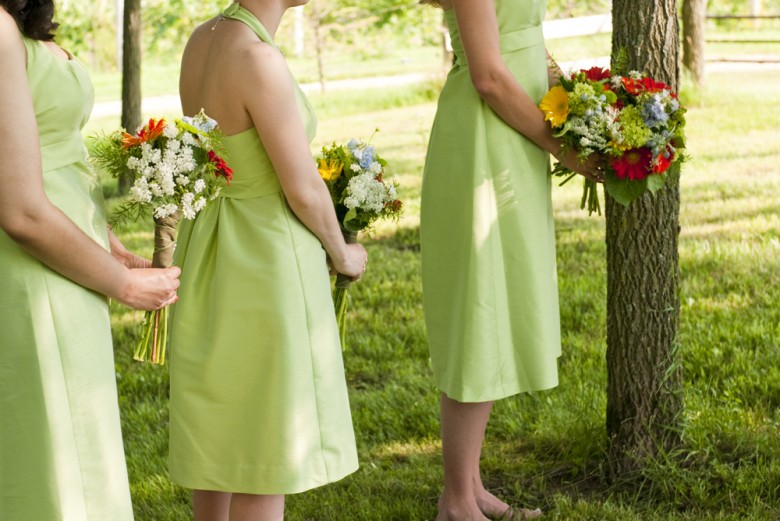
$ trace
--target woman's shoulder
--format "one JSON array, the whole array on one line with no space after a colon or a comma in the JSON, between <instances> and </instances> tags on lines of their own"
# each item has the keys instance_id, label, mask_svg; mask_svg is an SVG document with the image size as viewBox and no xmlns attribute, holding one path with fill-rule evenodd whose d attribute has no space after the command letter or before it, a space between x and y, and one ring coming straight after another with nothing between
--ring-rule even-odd
<instances>
[{"instance_id":1,"label":"woman's shoulder","mask_svg":"<svg viewBox=\"0 0 780 521\"><path fill-rule=\"evenodd\" d=\"M259 38L255 32L248 26L238 21L229 21L236 24L235 30L231 32L231 37L230 46L234 55L238 62L252 67L257 66L262 66L267 63L273 66L284 65L286 62L277 47L270 43L266 42Z\"/></svg>"},{"instance_id":2,"label":"woman's shoulder","mask_svg":"<svg viewBox=\"0 0 780 521\"><path fill-rule=\"evenodd\" d=\"M21 48L20 45L22 41L22 34L15 20L7 10L0 5L0 52L2 53L18 51Z\"/></svg>"},{"instance_id":3,"label":"woman's shoulder","mask_svg":"<svg viewBox=\"0 0 780 521\"><path fill-rule=\"evenodd\" d=\"M4 6L0 5L0 40L4 40L9 37L13 36L17 36L21 34L18 26L12 15L6 10Z\"/></svg>"},{"instance_id":4,"label":"woman's shoulder","mask_svg":"<svg viewBox=\"0 0 780 521\"><path fill-rule=\"evenodd\" d=\"M283 57L276 47L257 38L253 31L239 22L232 22L237 24L236 28L227 34L220 35L218 29L220 25L229 21L217 16L197 26L191 35L185 49L185 57L201 60L215 50L219 56L218 60L227 68L235 64L235 73L247 72L246 69L265 66L278 67L286 64Z\"/></svg>"}]
</instances>

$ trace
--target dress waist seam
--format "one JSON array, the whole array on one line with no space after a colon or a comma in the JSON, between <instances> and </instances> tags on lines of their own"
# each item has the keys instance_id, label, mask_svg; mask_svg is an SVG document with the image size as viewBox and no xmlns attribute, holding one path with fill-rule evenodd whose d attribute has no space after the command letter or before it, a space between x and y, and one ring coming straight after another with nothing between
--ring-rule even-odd
<instances>
[{"instance_id":1,"label":"dress waist seam","mask_svg":"<svg viewBox=\"0 0 780 521\"><path fill-rule=\"evenodd\" d=\"M500 34L499 38L500 52L502 56L508 54L544 43L544 38L542 24ZM465 50L461 47L454 50L456 58L456 66L464 67L468 67L465 55Z\"/></svg>"}]
</instances>

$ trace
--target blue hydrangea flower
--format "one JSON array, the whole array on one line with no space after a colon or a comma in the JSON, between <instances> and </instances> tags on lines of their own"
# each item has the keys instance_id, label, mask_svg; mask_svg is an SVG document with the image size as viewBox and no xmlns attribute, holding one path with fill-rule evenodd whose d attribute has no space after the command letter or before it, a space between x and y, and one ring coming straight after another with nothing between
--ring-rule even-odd
<instances>
[{"instance_id":1,"label":"blue hydrangea flower","mask_svg":"<svg viewBox=\"0 0 780 521\"><path fill-rule=\"evenodd\" d=\"M663 152L664 156L668 158L668 153L667 146L671 147L672 146L667 144L671 137L671 133L665 129L658 133L654 133L649 139L647 144L651 149L653 156L657 156Z\"/></svg>"},{"instance_id":2,"label":"blue hydrangea flower","mask_svg":"<svg viewBox=\"0 0 780 521\"><path fill-rule=\"evenodd\" d=\"M667 122L669 117L665 110L665 108L659 95L655 95L643 104L642 115L646 125L650 128L654 128L664 126Z\"/></svg>"},{"instance_id":3,"label":"blue hydrangea flower","mask_svg":"<svg viewBox=\"0 0 780 521\"><path fill-rule=\"evenodd\" d=\"M364 170L368 170L373 162L375 161L376 157L375 151L374 147L370 145L366 145L362 150L361 158L360 156L359 160L359 164Z\"/></svg>"}]
</instances>

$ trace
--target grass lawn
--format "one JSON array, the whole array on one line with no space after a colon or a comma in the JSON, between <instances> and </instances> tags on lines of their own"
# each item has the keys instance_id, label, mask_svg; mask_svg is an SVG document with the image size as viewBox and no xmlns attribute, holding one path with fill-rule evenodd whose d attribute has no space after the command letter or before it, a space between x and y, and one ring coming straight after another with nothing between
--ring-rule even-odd
<instances>
[{"instance_id":1,"label":"grass lawn","mask_svg":"<svg viewBox=\"0 0 780 521\"><path fill-rule=\"evenodd\" d=\"M605 480L605 253L603 220L579 210L579 187L573 183L554 190L556 212L563 343L558 389L498 401L488 429L483 464L485 482L499 495L513 504L541 507L549 520L780 520L780 306L780 115L780 71L755 72L746 80L726 74L711 74L701 93L683 92L689 107L688 141L690 160L683 170L680 254L682 281L682 318L680 334L684 364L686 413L683 449L659 460L641 476L615 484ZM331 141L370 136L377 125L381 129L373 141L400 183L407 213L398 225L382 225L373 238L363 240L371 258L369 271L352 292L348 351L344 355L362 469L339 483L288 498L288 520L433 520L441 479L437 392L430 373L421 305L418 220L421 172L429 127L435 109L432 85L402 87L391 93L374 91L326 94L312 97L321 118L315 149ZM168 370L130 361L141 315L114 304L112 310L121 411L136 518L140 521L191 520L188 492L172 485L166 477ZM137 226L120 234L128 246L150 255L151 227Z\"/></svg>"}]
</instances>

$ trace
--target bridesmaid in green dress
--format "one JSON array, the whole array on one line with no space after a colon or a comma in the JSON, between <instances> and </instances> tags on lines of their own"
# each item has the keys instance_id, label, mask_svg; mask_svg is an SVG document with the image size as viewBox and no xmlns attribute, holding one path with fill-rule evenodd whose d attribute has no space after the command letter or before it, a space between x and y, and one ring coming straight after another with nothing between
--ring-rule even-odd
<instances>
[{"instance_id":1,"label":"bridesmaid in green dress","mask_svg":"<svg viewBox=\"0 0 780 521\"><path fill-rule=\"evenodd\" d=\"M548 70L541 26L545 8L544 0L441 0L451 37L455 60L441 94L429 144L422 190L421 233L424 309L432 364L440 395L444 474L444 486L439 501L438 520L526 519L541 516L540 510L513 509L484 489L479 470L481 447L493 401L519 393L547 389L557 385L557 359L560 354L560 340L553 223L547 153L555 154L565 165L591 178L601 179L593 160L580 165L574 153L563 153L536 105L548 88Z\"/></svg>"},{"instance_id":2,"label":"bridesmaid in green dress","mask_svg":"<svg viewBox=\"0 0 780 521\"><path fill-rule=\"evenodd\" d=\"M182 270L181 299L171 312L170 472L173 482L192 489L196 521L276 520L284 516L284 494L302 492L340 479L357 469L357 458L338 334L330 291L327 258L334 269L357 279L365 268L366 254L362 246L345 244L329 194L317 171L309 148L317 123L311 106L292 78L283 57L272 38L287 8L305 3L299 0L241 0L195 30L184 52L180 82L183 114L194 115L202 109L220 123L233 179L217 200L180 229L175 260Z\"/></svg>"},{"instance_id":3,"label":"bridesmaid in green dress","mask_svg":"<svg viewBox=\"0 0 780 521\"><path fill-rule=\"evenodd\" d=\"M133 519L121 437L107 296L137 309L155 309L175 301L179 269L142 269L151 263L127 252L107 228L100 182L87 163L80 131L92 107L92 87L85 68L53 42L53 1L0 0L0 158L0 408L0 518L4 521L129 521Z\"/></svg>"}]
</instances>

